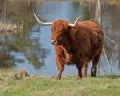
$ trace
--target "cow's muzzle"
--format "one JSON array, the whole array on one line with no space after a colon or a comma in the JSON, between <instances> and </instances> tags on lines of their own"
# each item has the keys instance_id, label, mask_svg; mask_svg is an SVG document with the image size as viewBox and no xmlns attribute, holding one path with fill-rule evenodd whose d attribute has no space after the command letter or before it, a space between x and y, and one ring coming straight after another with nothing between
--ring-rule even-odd
<instances>
[{"instance_id":1,"label":"cow's muzzle","mask_svg":"<svg viewBox=\"0 0 120 96\"><path fill-rule=\"evenodd\" d=\"M57 40L51 40L51 44L56 45L57 45Z\"/></svg>"}]
</instances>

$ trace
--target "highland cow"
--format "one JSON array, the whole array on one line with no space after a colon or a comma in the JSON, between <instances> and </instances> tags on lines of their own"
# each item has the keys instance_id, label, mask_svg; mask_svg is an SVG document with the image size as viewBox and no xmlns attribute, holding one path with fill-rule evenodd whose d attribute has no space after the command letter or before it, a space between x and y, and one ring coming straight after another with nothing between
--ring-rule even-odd
<instances>
[{"instance_id":1,"label":"highland cow","mask_svg":"<svg viewBox=\"0 0 120 96\"><path fill-rule=\"evenodd\" d=\"M52 33L51 42L54 46L54 48L56 55L56 64L58 69L58 73L56 78L57 80L61 79L61 76L64 69L64 65L66 64L71 65L76 65L76 67L78 70L78 78L81 78L86 76L87 74L87 69L89 61L93 60L92 61L91 76L94 77L96 77L97 65L99 61L100 55L103 47L104 35L104 34L101 28L98 23L97 23L95 19L91 19L86 21L80 22L77 21L81 18L79 17L74 21L76 22L69 22L65 20L57 20L53 22L48 23L41 21L35 13L34 14L34 15L37 21L41 24L46 26L50 26L51 24L51 29Z\"/></svg>"}]
</instances>

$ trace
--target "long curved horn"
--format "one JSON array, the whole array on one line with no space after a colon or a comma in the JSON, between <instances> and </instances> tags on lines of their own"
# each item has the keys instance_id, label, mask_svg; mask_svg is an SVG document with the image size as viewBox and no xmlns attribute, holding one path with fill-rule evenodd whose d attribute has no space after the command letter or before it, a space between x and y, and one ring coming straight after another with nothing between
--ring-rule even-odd
<instances>
[{"instance_id":1,"label":"long curved horn","mask_svg":"<svg viewBox=\"0 0 120 96\"><path fill-rule=\"evenodd\" d=\"M69 26L74 27L76 26L76 24L82 16L80 16L75 20L74 24L70 23L69 22Z\"/></svg>"},{"instance_id":2,"label":"long curved horn","mask_svg":"<svg viewBox=\"0 0 120 96\"><path fill-rule=\"evenodd\" d=\"M35 12L34 15L38 23L42 25L48 26L52 25L52 22L49 22L49 23L41 21L36 14Z\"/></svg>"}]
</instances>

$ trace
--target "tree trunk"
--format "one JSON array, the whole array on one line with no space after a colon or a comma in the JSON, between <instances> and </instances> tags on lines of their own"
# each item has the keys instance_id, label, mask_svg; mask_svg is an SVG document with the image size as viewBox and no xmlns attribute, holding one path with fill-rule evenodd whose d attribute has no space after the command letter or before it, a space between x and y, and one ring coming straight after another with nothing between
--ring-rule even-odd
<instances>
[{"instance_id":1,"label":"tree trunk","mask_svg":"<svg viewBox=\"0 0 120 96\"><path fill-rule=\"evenodd\" d=\"M6 23L7 19L7 10L6 6L7 8L6 4L6 0L4 0L3 8L2 17L3 22Z\"/></svg>"}]
</instances>

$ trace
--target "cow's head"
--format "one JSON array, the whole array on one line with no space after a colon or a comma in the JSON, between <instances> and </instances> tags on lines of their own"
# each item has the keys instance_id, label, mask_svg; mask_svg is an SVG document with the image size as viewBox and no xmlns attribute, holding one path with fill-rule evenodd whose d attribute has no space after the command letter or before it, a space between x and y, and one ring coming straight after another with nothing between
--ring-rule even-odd
<instances>
[{"instance_id":1,"label":"cow's head","mask_svg":"<svg viewBox=\"0 0 120 96\"><path fill-rule=\"evenodd\" d=\"M49 26L51 25L51 29L52 33L51 42L53 45L64 45L68 38L69 32L69 28L71 27L75 27L76 25L76 24L81 17L80 15L77 19L76 19L74 23L70 23L65 20L57 20L53 22L48 23L41 21L35 13L34 14L34 15L36 19L38 22L39 23L42 25Z\"/></svg>"}]
</instances>

